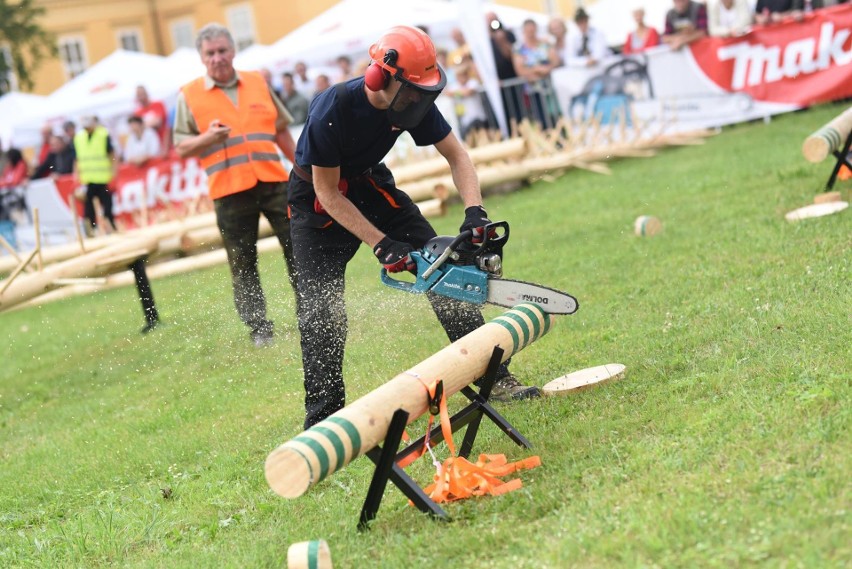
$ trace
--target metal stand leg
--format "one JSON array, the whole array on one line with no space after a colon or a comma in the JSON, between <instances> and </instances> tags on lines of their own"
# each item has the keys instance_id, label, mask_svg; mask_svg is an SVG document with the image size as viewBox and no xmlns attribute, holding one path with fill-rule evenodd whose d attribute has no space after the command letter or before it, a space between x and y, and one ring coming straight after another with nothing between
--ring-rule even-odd
<instances>
[{"instance_id":1,"label":"metal stand leg","mask_svg":"<svg viewBox=\"0 0 852 569\"><path fill-rule=\"evenodd\" d=\"M145 266L146 258L142 256L129 266L134 275L136 285L146 322L145 326L142 328L141 333L148 333L160 323L158 312L156 308Z\"/></svg>"},{"instance_id":2,"label":"metal stand leg","mask_svg":"<svg viewBox=\"0 0 852 569\"><path fill-rule=\"evenodd\" d=\"M425 442L425 435L412 443L398 453L394 451L399 445L409 414L400 408L393 415L385 441L384 448L377 447L367 452L367 456L377 465L362 509L358 526L361 530L369 528L368 523L375 519L388 479L407 496L418 509L439 519L449 519L448 514L436 503L398 466L397 461L421 450ZM472 449L483 415L487 417L520 446L531 448L532 444L489 404L488 400L504 353L501 348L495 346L478 393L467 386L460 391L471 401L468 405L450 418L451 429L453 433L466 426L465 436L459 450L459 456L467 458ZM443 433L439 424L430 433L430 444L434 445L443 440Z\"/></svg>"},{"instance_id":3,"label":"metal stand leg","mask_svg":"<svg viewBox=\"0 0 852 569\"><path fill-rule=\"evenodd\" d=\"M388 479L392 481L421 511L440 518L448 518L446 512L427 496L423 491L396 463L396 449L400 443L409 414L402 409L398 409L393 415L385 441L384 448L377 447L368 452L367 456L377 465L361 512L358 526L360 530L368 529L369 522L375 519Z\"/></svg>"},{"instance_id":4,"label":"metal stand leg","mask_svg":"<svg viewBox=\"0 0 852 569\"><path fill-rule=\"evenodd\" d=\"M842 149L832 153L837 159L837 160L825 188L826 192L831 191L836 181L840 168L845 165L852 170L852 162L851 164L848 157L852 143L852 132L850 132Z\"/></svg>"}]
</instances>

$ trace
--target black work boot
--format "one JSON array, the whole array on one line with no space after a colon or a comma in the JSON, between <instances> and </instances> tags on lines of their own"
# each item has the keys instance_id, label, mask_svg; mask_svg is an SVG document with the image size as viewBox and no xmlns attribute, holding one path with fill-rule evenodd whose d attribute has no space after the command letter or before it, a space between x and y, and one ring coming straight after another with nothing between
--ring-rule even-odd
<instances>
[{"instance_id":1,"label":"black work boot","mask_svg":"<svg viewBox=\"0 0 852 569\"><path fill-rule=\"evenodd\" d=\"M524 386L516 379L512 373L506 370L494 383L489 400L501 402L509 402L515 400L522 400L536 398L541 396L541 392L539 388L535 386Z\"/></svg>"}]
</instances>

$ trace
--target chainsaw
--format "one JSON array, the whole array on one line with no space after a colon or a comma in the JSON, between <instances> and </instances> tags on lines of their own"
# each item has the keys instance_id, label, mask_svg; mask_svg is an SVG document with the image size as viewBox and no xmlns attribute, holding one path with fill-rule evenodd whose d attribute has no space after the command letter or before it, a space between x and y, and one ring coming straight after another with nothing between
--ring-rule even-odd
<instances>
[{"instance_id":1,"label":"chainsaw","mask_svg":"<svg viewBox=\"0 0 852 569\"><path fill-rule=\"evenodd\" d=\"M410 256L416 264L416 280L412 282L393 279L384 268L381 272L381 280L387 286L401 290L416 293L430 292L462 301L477 304L489 303L510 308L524 302L535 303L549 314L572 314L578 310L577 300L572 296L563 292L536 284L502 278L503 249L509 237L509 226L506 221L488 223L484 228L482 244L471 244L472 231L466 230L456 237L438 236L432 239L420 250L411 252Z\"/></svg>"}]
</instances>

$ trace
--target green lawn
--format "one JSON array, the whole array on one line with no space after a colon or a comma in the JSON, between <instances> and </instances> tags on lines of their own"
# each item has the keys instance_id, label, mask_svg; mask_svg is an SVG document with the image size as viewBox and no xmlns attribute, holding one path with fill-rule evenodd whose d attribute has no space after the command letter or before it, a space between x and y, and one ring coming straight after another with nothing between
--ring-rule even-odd
<instances>
[{"instance_id":1,"label":"green lawn","mask_svg":"<svg viewBox=\"0 0 852 569\"><path fill-rule=\"evenodd\" d=\"M283 567L291 542L327 539L336 567L507 567L716 566L845 567L852 565L851 496L852 212L791 224L783 213L812 201L832 170L829 162L812 166L799 153L803 138L848 106L834 105L728 129L704 145L666 150L653 159L631 159L612 164L612 177L573 171L559 179L486 199L491 219L509 219L513 233L505 255L506 275L570 291L581 301L578 314L557 318L550 334L515 357L512 368L523 381L540 385L570 371L614 361L627 365L627 379L576 395L499 407L532 442L544 465L520 474L524 489L504 496L475 499L447 506L454 521L440 524L419 513L391 486L371 532L358 533L355 526L372 470L371 461L361 458L294 501L283 500L270 491L263 476L263 460L272 449L299 433L303 418L300 353L292 299L279 255L264 255L261 270L278 336L275 348L253 349L233 307L226 266L153 282L157 303L167 325L144 337L137 333L144 321L135 291L124 289L0 315L0 567ZM345 367L351 401L442 348L447 342L425 300L381 287L376 260L363 247L348 272L349 340ZM512 461L530 455L486 424L473 451L505 452ZM642 213L659 216L666 230L652 239L633 236L632 221ZM440 233L454 234L463 215L458 205L434 224ZM425 486L432 467L422 460L408 469Z\"/></svg>"}]
</instances>

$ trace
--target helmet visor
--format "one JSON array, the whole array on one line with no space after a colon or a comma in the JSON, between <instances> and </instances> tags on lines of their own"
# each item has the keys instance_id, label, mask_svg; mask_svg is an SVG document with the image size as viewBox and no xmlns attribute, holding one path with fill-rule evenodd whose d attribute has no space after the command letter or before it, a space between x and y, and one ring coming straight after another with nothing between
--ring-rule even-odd
<instances>
[{"instance_id":1,"label":"helmet visor","mask_svg":"<svg viewBox=\"0 0 852 569\"><path fill-rule=\"evenodd\" d=\"M439 66L440 79L435 86L423 86L414 84L398 75L394 78L402 84L388 108L388 117L392 125L404 130L416 127L424 117L442 91L446 84L446 76L443 70Z\"/></svg>"}]
</instances>

